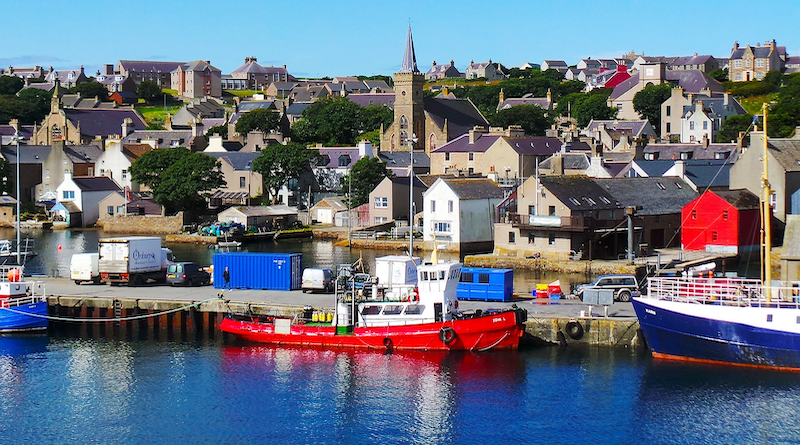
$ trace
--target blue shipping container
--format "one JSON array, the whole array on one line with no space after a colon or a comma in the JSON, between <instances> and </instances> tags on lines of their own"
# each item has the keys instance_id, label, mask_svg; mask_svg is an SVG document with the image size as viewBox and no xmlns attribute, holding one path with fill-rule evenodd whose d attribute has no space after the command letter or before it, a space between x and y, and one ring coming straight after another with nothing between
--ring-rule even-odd
<instances>
[{"instance_id":1,"label":"blue shipping container","mask_svg":"<svg viewBox=\"0 0 800 445\"><path fill-rule=\"evenodd\" d=\"M216 289L226 288L223 276L225 268L229 267L230 277L230 286L235 289L246 289L289 290L301 288L302 277L301 254L297 253L284 254L276 253L263 253L231 252L229 253L218 253L213 255L214 285Z\"/></svg>"},{"instance_id":2,"label":"blue shipping container","mask_svg":"<svg viewBox=\"0 0 800 445\"><path fill-rule=\"evenodd\" d=\"M511 301L513 292L513 270L509 269L496 269L464 267L461 272L461 280L458 285L457 290L457 298L463 300L496 301Z\"/></svg>"}]
</instances>

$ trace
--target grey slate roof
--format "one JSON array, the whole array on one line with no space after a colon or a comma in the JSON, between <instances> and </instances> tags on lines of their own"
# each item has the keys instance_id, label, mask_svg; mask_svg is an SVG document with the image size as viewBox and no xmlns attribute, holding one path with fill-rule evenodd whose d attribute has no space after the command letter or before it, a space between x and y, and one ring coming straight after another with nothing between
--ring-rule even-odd
<instances>
[{"instance_id":1,"label":"grey slate roof","mask_svg":"<svg viewBox=\"0 0 800 445\"><path fill-rule=\"evenodd\" d=\"M787 172L795 172L800 171L800 140L780 139L768 139L770 152Z\"/></svg>"},{"instance_id":2,"label":"grey slate roof","mask_svg":"<svg viewBox=\"0 0 800 445\"><path fill-rule=\"evenodd\" d=\"M490 180L485 178L441 178L453 191L461 200L503 198L504 193L497 184Z\"/></svg>"},{"instance_id":3,"label":"grey slate roof","mask_svg":"<svg viewBox=\"0 0 800 445\"><path fill-rule=\"evenodd\" d=\"M252 162L262 154L259 152L230 152L226 153L220 152L203 152L207 155L219 160L223 158L237 171L250 171L252 167Z\"/></svg>"},{"instance_id":4,"label":"grey slate roof","mask_svg":"<svg viewBox=\"0 0 800 445\"><path fill-rule=\"evenodd\" d=\"M73 163L81 164L86 163L93 163L97 161L104 151L100 148L92 145L65 145L63 150L66 156L70 158Z\"/></svg>"},{"instance_id":5,"label":"grey slate roof","mask_svg":"<svg viewBox=\"0 0 800 445\"><path fill-rule=\"evenodd\" d=\"M387 164L387 168L397 169L398 168L408 168L410 157L410 152L389 152L381 151L379 154L379 158ZM423 152L419 151L415 151L413 155L414 164L415 168L430 168L430 158Z\"/></svg>"},{"instance_id":6,"label":"grey slate roof","mask_svg":"<svg viewBox=\"0 0 800 445\"><path fill-rule=\"evenodd\" d=\"M120 60L119 63L125 71L149 72L168 73L173 71L184 62L147 61L142 61Z\"/></svg>"},{"instance_id":7,"label":"grey slate roof","mask_svg":"<svg viewBox=\"0 0 800 445\"><path fill-rule=\"evenodd\" d=\"M157 148L164 148L178 146L182 146L186 147L193 139L191 130L137 130L122 139L123 144L138 143L144 140L156 140Z\"/></svg>"},{"instance_id":8,"label":"grey slate roof","mask_svg":"<svg viewBox=\"0 0 800 445\"><path fill-rule=\"evenodd\" d=\"M301 115L306 108L312 104L309 102L294 102L286 108L285 115Z\"/></svg>"},{"instance_id":9,"label":"grey slate roof","mask_svg":"<svg viewBox=\"0 0 800 445\"><path fill-rule=\"evenodd\" d=\"M760 209L760 200L758 196L746 189L739 190L734 190L714 191L712 192L739 210L756 210Z\"/></svg>"},{"instance_id":10,"label":"grey slate roof","mask_svg":"<svg viewBox=\"0 0 800 445\"><path fill-rule=\"evenodd\" d=\"M643 154L655 153L659 154L657 160L671 160L680 159L682 153L691 153L689 158L695 160L714 160L718 153L727 153L732 157L737 156L737 145L730 143L715 143L709 144L707 148L698 143L660 143L656 144L649 144L642 149Z\"/></svg>"},{"instance_id":11,"label":"grey slate roof","mask_svg":"<svg viewBox=\"0 0 800 445\"><path fill-rule=\"evenodd\" d=\"M20 145L20 158L22 164L41 164L49 155L52 150L52 147L48 145ZM17 161L16 146L2 146L2 155L10 164L14 165Z\"/></svg>"},{"instance_id":12,"label":"grey slate roof","mask_svg":"<svg viewBox=\"0 0 800 445\"><path fill-rule=\"evenodd\" d=\"M557 138L547 137L526 137L516 138L504 137L504 138L514 151L522 155L551 155L561 149L562 142Z\"/></svg>"},{"instance_id":13,"label":"grey slate roof","mask_svg":"<svg viewBox=\"0 0 800 445\"><path fill-rule=\"evenodd\" d=\"M444 128L445 120L448 124L447 129L447 139L450 140L456 137L464 134L476 126L480 126L489 127L489 123L470 100L466 99L430 98L426 97L423 102L424 110L440 128Z\"/></svg>"},{"instance_id":14,"label":"grey slate roof","mask_svg":"<svg viewBox=\"0 0 800 445\"><path fill-rule=\"evenodd\" d=\"M91 177L74 177L72 178L76 185L83 191L117 191L121 190L118 184L111 178L104 176L95 176Z\"/></svg>"},{"instance_id":15,"label":"grey slate roof","mask_svg":"<svg viewBox=\"0 0 800 445\"><path fill-rule=\"evenodd\" d=\"M375 93L359 94L353 94L347 95L346 98L362 107L365 107L371 105L382 105L392 109L396 98L395 93Z\"/></svg>"},{"instance_id":16,"label":"grey slate roof","mask_svg":"<svg viewBox=\"0 0 800 445\"><path fill-rule=\"evenodd\" d=\"M433 153L458 152L468 152L483 153L501 137L500 135L483 135L470 144L468 132L430 151Z\"/></svg>"},{"instance_id":17,"label":"grey slate roof","mask_svg":"<svg viewBox=\"0 0 800 445\"><path fill-rule=\"evenodd\" d=\"M585 153L565 153L561 155L562 157L562 163L564 170L585 170L589 168L590 164L589 156ZM540 169L551 169L553 155L540 163Z\"/></svg>"},{"instance_id":18,"label":"grey slate roof","mask_svg":"<svg viewBox=\"0 0 800 445\"><path fill-rule=\"evenodd\" d=\"M239 104L239 112L251 111L255 109L270 109L275 110L275 101L244 101Z\"/></svg>"},{"instance_id":19,"label":"grey slate roof","mask_svg":"<svg viewBox=\"0 0 800 445\"><path fill-rule=\"evenodd\" d=\"M640 136L650 124L648 120L596 120L592 119L586 128L585 133L594 132L598 131L600 124L604 126L606 131L611 132L623 133L630 134L636 137Z\"/></svg>"},{"instance_id":20,"label":"grey slate roof","mask_svg":"<svg viewBox=\"0 0 800 445\"><path fill-rule=\"evenodd\" d=\"M68 119L75 125L80 125L81 135L108 137L107 136L121 133L123 121L127 118L132 119L134 130L144 130L146 125L133 110L127 109L90 109L86 110L82 109L64 109L63 111Z\"/></svg>"},{"instance_id":21,"label":"grey slate roof","mask_svg":"<svg viewBox=\"0 0 800 445\"><path fill-rule=\"evenodd\" d=\"M732 167L732 163L724 163L724 161L703 161L701 162L692 162L686 163L684 167L686 178L692 182L696 186L698 190L703 190L709 188L727 188L730 184L730 171Z\"/></svg>"},{"instance_id":22,"label":"grey slate roof","mask_svg":"<svg viewBox=\"0 0 800 445\"><path fill-rule=\"evenodd\" d=\"M294 215L298 213L297 208L285 205L273 205L269 206L237 206L234 208L243 214L249 217L250 216L256 217L261 216L273 216Z\"/></svg>"},{"instance_id":23,"label":"grey slate roof","mask_svg":"<svg viewBox=\"0 0 800 445\"><path fill-rule=\"evenodd\" d=\"M698 70L666 70L664 79L674 85L682 87L685 93L698 93L702 90L708 88L713 92L722 93L725 91L724 86L703 72ZM612 100L617 98L639 83L639 73L636 73L628 79L616 86L609 97Z\"/></svg>"}]
</instances>

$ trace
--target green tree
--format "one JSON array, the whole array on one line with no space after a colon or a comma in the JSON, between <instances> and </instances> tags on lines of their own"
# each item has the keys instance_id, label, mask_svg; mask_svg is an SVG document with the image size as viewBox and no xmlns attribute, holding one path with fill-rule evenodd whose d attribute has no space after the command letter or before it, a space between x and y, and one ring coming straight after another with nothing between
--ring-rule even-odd
<instances>
[{"instance_id":1,"label":"green tree","mask_svg":"<svg viewBox=\"0 0 800 445\"><path fill-rule=\"evenodd\" d=\"M0 78L0 95L13 95L20 91L24 86L24 82L21 78L14 76L2 75Z\"/></svg>"},{"instance_id":2,"label":"green tree","mask_svg":"<svg viewBox=\"0 0 800 445\"><path fill-rule=\"evenodd\" d=\"M341 182L342 190L350 190L349 207L355 207L367 202L369 198L369 194L384 178L391 176L391 172L386 168L386 164L376 157L370 158L365 157L358 160L350 170L349 174L342 177Z\"/></svg>"},{"instance_id":3,"label":"green tree","mask_svg":"<svg viewBox=\"0 0 800 445\"><path fill-rule=\"evenodd\" d=\"M218 126L214 126L209 128L206 134L210 136L215 134L219 134L223 139L223 140L227 140L228 138L228 126L226 125L220 125Z\"/></svg>"},{"instance_id":4,"label":"green tree","mask_svg":"<svg viewBox=\"0 0 800 445\"><path fill-rule=\"evenodd\" d=\"M386 106L380 105L370 105L363 108L359 111L361 119L360 128L358 129L359 133L364 133L380 129L381 125L388 127L393 122L394 116L393 110ZM356 143L359 142L360 137L356 136Z\"/></svg>"},{"instance_id":5,"label":"green tree","mask_svg":"<svg viewBox=\"0 0 800 445\"><path fill-rule=\"evenodd\" d=\"M748 130L753 120L753 116L748 114L743 115L734 115L727 118L723 123L721 128L716 135L716 142L725 142L736 141L738 138L740 133L746 133ZM749 135L747 135L745 143L749 145Z\"/></svg>"},{"instance_id":6,"label":"green tree","mask_svg":"<svg viewBox=\"0 0 800 445\"><path fill-rule=\"evenodd\" d=\"M661 104L670 97L672 88L671 84L666 83L655 85L649 85L640 91L636 93L633 99L633 106L635 111L638 112L642 119L647 119L654 128L660 128Z\"/></svg>"},{"instance_id":7,"label":"green tree","mask_svg":"<svg viewBox=\"0 0 800 445\"><path fill-rule=\"evenodd\" d=\"M350 144L364 131L370 131L372 128L365 128L362 124L362 118L361 107L353 102L341 96L329 96L313 103L304 110L302 118L293 126L292 130L295 140L306 143L322 143L328 145L341 145Z\"/></svg>"},{"instance_id":8,"label":"green tree","mask_svg":"<svg viewBox=\"0 0 800 445\"><path fill-rule=\"evenodd\" d=\"M219 167L220 163L213 158L201 153L194 153L183 147L150 150L144 154L131 164L130 171L132 180L149 187L153 192L155 201L165 206L166 211L170 213L181 210L192 210L202 208L205 202L203 192L226 185Z\"/></svg>"},{"instance_id":9,"label":"green tree","mask_svg":"<svg viewBox=\"0 0 800 445\"><path fill-rule=\"evenodd\" d=\"M557 114L564 116L571 116L575 118L579 127L585 127L592 119L601 120L612 119L616 117L617 109L607 106L607 100L612 90L605 88L598 88L586 93L573 93L566 96L559 100L556 109Z\"/></svg>"},{"instance_id":10,"label":"green tree","mask_svg":"<svg viewBox=\"0 0 800 445\"><path fill-rule=\"evenodd\" d=\"M0 96L0 122L8 122L12 119L17 119L22 123L27 123L31 124L41 121L42 117L38 107L35 102L14 96Z\"/></svg>"},{"instance_id":11,"label":"green tree","mask_svg":"<svg viewBox=\"0 0 800 445\"><path fill-rule=\"evenodd\" d=\"M205 198L209 195L210 190L224 186L226 183L220 170L221 163L215 159L203 153L193 153L189 152L165 170L165 174L158 188L154 190L154 199L173 211L186 210L201 210L205 208L206 204Z\"/></svg>"},{"instance_id":12,"label":"green tree","mask_svg":"<svg viewBox=\"0 0 800 445\"><path fill-rule=\"evenodd\" d=\"M268 133L272 130L278 129L280 124L280 115L276 112L272 110L262 109L255 109L251 111L243 114L237 119L235 126L235 131L241 135L245 135L252 131L260 131L264 133Z\"/></svg>"},{"instance_id":13,"label":"green tree","mask_svg":"<svg viewBox=\"0 0 800 445\"><path fill-rule=\"evenodd\" d=\"M304 173L311 171L311 164L318 161L320 157L319 151L315 149L310 149L299 143L289 143L285 145L269 145L263 148L260 156L253 161L252 170L261 174L264 190L273 203L277 202L278 194L283 185L293 179L298 179Z\"/></svg>"},{"instance_id":14,"label":"green tree","mask_svg":"<svg viewBox=\"0 0 800 445\"><path fill-rule=\"evenodd\" d=\"M716 69L709 72L708 76L718 81L719 82L726 82L729 80L728 77L728 70L726 69Z\"/></svg>"},{"instance_id":15,"label":"green tree","mask_svg":"<svg viewBox=\"0 0 800 445\"><path fill-rule=\"evenodd\" d=\"M510 125L520 125L527 135L536 136L544 136L545 132L551 125L551 120L546 115L546 111L537 105L519 105L498 111L491 121L493 126L506 127Z\"/></svg>"},{"instance_id":16,"label":"green tree","mask_svg":"<svg viewBox=\"0 0 800 445\"><path fill-rule=\"evenodd\" d=\"M73 93L80 93L81 97L86 98L93 98L98 97L102 101L108 101L109 92L107 88L101 83L94 81L90 81L79 84L69 90Z\"/></svg>"},{"instance_id":17,"label":"green tree","mask_svg":"<svg viewBox=\"0 0 800 445\"><path fill-rule=\"evenodd\" d=\"M142 99L148 104L152 104L163 99L164 94L159 84L153 81L149 80L144 80L136 86L136 92L138 96Z\"/></svg>"}]
</instances>

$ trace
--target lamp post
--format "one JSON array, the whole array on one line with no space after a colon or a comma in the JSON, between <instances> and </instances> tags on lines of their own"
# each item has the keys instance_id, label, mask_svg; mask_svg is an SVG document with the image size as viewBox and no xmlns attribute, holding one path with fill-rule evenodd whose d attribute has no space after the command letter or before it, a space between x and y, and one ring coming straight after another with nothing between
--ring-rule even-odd
<instances>
[{"instance_id":1,"label":"lamp post","mask_svg":"<svg viewBox=\"0 0 800 445\"><path fill-rule=\"evenodd\" d=\"M11 141L14 141L16 146L16 192L16 230L17 228L16 236L17 248L16 253L17 261L17 265L21 265L21 241L20 237L21 227L20 200L21 202L20 189L20 140L18 132L15 133Z\"/></svg>"},{"instance_id":2,"label":"lamp post","mask_svg":"<svg viewBox=\"0 0 800 445\"><path fill-rule=\"evenodd\" d=\"M414 147L418 140L415 134L412 132L412 137L408 140L410 144L409 178L409 192L410 196L409 213L409 225L410 229L409 233L410 237L409 246L409 254L413 259L413 250L414 232L413 228L414 224L414 215L415 217L414 207L413 184L414 176L413 155Z\"/></svg>"}]
</instances>

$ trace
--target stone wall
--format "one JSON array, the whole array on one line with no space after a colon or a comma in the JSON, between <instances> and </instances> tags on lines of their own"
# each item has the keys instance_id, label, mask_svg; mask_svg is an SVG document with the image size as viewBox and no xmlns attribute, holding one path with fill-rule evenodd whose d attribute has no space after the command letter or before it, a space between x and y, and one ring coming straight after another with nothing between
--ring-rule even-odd
<instances>
[{"instance_id":1,"label":"stone wall","mask_svg":"<svg viewBox=\"0 0 800 445\"><path fill-rule=\"evenodd\" d=\"M182 211L176 215L164 217L147 215L118 215L97 222L98 226L102 226L104 232L109 233L123 233L136 234L140 233L155 234L173 234L180 233L184 224L184 216Z\"/></svg>"}]
</instances>

